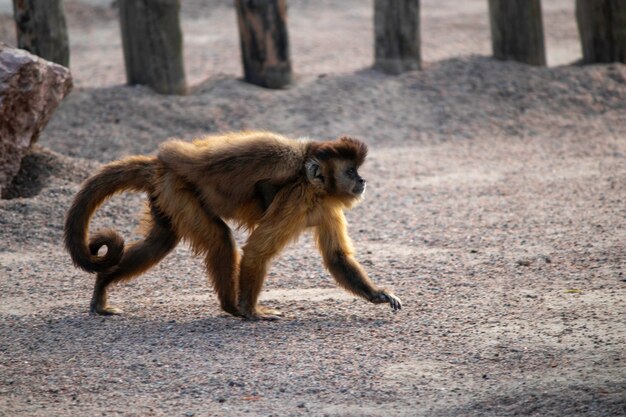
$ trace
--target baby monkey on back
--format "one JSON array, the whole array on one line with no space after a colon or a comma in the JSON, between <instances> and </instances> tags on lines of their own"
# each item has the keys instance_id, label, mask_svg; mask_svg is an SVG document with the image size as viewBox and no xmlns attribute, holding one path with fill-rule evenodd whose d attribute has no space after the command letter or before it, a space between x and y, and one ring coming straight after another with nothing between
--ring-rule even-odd
<instances>
[{"instance_id":1,"label":"baby monkey on back","mask_svg":"<svg viewBox=\"0 0 626 417\"><path fill-rule=\"evenodd\" d=\"M83 184L68 212L65 225L65 245L75 265L97 276L90 307L90 312L105 315L121 312L107 303L107 288L113 283L132 279L160 261L182 240L187 241L196 253L204 257L206 268L223 310L233 315L253 320L278 318L281 313L258 304L258 299L270 260L307 228L312 227L325 265L338 283L347 290L373 303L389 303L394 310L401 309L401 300L390 291L377 287L354 258L343 210L349 208L362 197L366 184L357 171L367 155L367 146L360 141L346 137L326 142L291 139L267 132L246 132L207 137L190 143L176 140L161 144L157 157L135 156L108 164ZM121 191L142 191L148 194L149 202L143 223L144 239L125 247L123 238L114 230L101 230L89 237L89 222L97 208L110 196ZM231 220L251 231L241 256L226 220ZM104 245L107 249L104 255L97 254Z\"/></svg>"}]
</instances>

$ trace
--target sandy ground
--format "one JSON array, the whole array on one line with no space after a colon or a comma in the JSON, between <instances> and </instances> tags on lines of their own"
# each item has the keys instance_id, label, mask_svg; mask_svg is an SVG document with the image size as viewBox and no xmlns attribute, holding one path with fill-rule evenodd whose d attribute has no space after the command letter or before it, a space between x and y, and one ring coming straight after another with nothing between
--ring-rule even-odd
<instances>
[{"instance_id":1,"label":"sandy ground","mask_svg":"<svg viewBox=\"0 0 626 417\"><path fill-rule=\"evenodd\" d=\"M72 48L71 65L77 87L56 113L12 188L12 199L0 200L0 416L154 415L175 416L235 415L424 416L618 416L626 413L626 65L571 66L580 56L571 0L544 0L549 69L490 60L486 1L423 0L424 70L391 78L370 70L372 51L372 6L367 1L290 1L290 29L297 82L288 90L270 91L241 83L234 12L228 1L183 1L187 75L194 91L186 97L160 96L143 87L126 87L115 11L104 1L66 1ZM86 314L93 278L73 268L61 244L63 216L82 180L101 163L131 154L152 152L165 139L244 128L269 129L290 135L330 138L346 133L366 140L372 153L362 172L369 182L366 201L347 214L359 259L376 282L394 289L406 306L395 315L385 306L373 306L338 289L324 269L308 234L274 261L262 298L287 314L280 322L249 323L221 314L198 260L183 245L139 280L114 288L110 299L126 314L106 319ZM94 220L94 226L112 226L132 240L143 197L131 194L111 200ZM0 40L13 42L9 15L0 15ZM0 12L10 10L2 0Z\"/></svg>"}]
</instances>

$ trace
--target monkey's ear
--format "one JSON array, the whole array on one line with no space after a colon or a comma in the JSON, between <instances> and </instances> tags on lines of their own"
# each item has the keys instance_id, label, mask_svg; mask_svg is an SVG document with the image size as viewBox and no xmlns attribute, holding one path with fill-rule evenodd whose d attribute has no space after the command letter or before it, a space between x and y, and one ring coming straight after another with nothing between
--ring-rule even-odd
<instances>
[{"instance_id":1,"label":"monkey's ear","mask_svg":"<svg viewBox=\"0 0 626 417\"><path fill-rule=\"evenodd\" d=\"M305 167L307 178L311 183L317 183L324 184L324 179L320 165L316 160L311 159L305 163Z\"/></svg>"}]
</instances>

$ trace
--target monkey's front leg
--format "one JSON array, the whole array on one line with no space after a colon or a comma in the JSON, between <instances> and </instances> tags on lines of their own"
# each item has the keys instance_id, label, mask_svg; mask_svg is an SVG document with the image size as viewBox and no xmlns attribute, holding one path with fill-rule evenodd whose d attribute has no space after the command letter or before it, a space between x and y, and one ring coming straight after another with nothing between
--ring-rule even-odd
<instances>
[{"instance_id":1,"label":"monkey's front leg","mask_svg":"<svg viewBox=\"0 0 626 417\"><path fill-rule=\"evenodd\" d=\"M400 299L391 292L385 289L380 289L376 294L371 297L369 301L376 304L383 303L389 303L394 311L400 310L402 307L402 303Z\"/></svg>"},{"instance_id":2,"label":"monkey's front leg","mask_svg":"<svg viewBox=\"0 0 626 417\"><path fill-rule=\"evenodd\" d=\"M379 288L372 283L363 269L353 257L340 250L324 256L325 262L329 270L337 282L345 288L355 294L358 295L375 304L388 303L394 311L402 309L402 301L390 291L383 288Z\"/></svg>"},{"instance_id":3,"label":"monkey's front leg","mask_svg":"<svg viewBox=\"0 0 626 417\"><path fill-rule=\"evenodd\" d=\"M239 286L240 286L239 301L239 313L245 318L249 320L278 320L282 314L280 311L268 309L262 306L258 305L258 299L267 271L268 258L254 254L250 245L246 245L240 267Z\"/></svg>"},{"instance_id":4,"label":"monkey's front leg","mask_svg":"<svg viewBox=\"0 0 626 417\"><path fill-rule=\"evenodd\" d=\"M337 209L326 213L316 230L316 235L318 246L321 252L326 266L331 274L340 285L349 291L373 303L389 303L393 311L401 309L402 305L401 300L389 290L378 288L369 278L365 271L352 255L353 251L351 242L347 232L347 226L343 211Z\"/></svg>"},{"instance_id":5,"label":"monkey's front leg","mask_svg":"<svg viewBox=\"0 0 626 417\"><path fill-rule=\"evenodd\" d=\"M251 320L278 320L282 314L278 311L258 305L258 299L271 259L278 254L283 247L303 230L306 224L304 214L298 210L279 210L280 204L267 213L262 222L252 233L243 249L243 255L240 266L239 283L239 313L245 318ZM278 196L280 200L286 196ZM294 205L297 209L300 205Z\"/></svg>"}]
</instances>

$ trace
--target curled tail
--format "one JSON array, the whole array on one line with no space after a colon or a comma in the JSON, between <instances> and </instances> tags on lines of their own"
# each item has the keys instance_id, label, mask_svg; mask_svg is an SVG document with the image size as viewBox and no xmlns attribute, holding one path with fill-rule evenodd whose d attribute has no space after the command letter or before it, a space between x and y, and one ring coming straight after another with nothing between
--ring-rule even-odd
<instances>
[{"instance_id":1,"label":"curled tail","mask_svg":"<svg viewBox=\"0 0 626 417\"><path fill-rule=\"evenodd\" d=\"M75 265L88 272L100 272L108 270L119 263L124 253L124 241L120 234L110 229L99 231L88 240L88 232L90 219L101 204L114 194L124 191L145 191L149 193L153 191L153 183L156 170L156 158L150 157L137 156L111 163L106 165L96 174L85 181L67 213L64 230L64 243ZM107 246L106 254L99 256L98 251L103 246Z\"/></svg>"}]
</instances>

